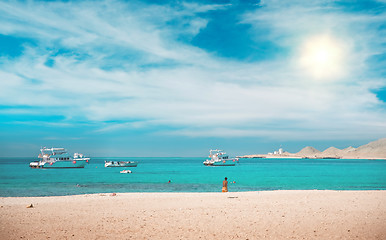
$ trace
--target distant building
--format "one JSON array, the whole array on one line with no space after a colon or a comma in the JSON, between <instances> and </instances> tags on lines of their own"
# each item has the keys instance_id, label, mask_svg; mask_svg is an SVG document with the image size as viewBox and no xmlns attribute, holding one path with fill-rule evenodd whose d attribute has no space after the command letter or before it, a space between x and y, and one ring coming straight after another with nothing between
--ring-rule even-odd
<instances>
[{"instance_id":1,"label":"distant building","mask_svg":"<svg viewBox=\"0 0 386 240\"><path fill-rule=\"evenodd\" d=\"M281 148L280 147L278 151L274 151L273 153L269 152L268 155L280 155L284 153L284 150Z\"/></svg>"},{"instance_id":2,"label":"distant building","mask_svg":"<svg viewBox=\"0 0 386 240\"><path fill-rule=\"evenodd\" d=\"M278 154L281 154L279 155L283 154L283 149L281 147L278 152Z\"/></svg>"}]
</instances>

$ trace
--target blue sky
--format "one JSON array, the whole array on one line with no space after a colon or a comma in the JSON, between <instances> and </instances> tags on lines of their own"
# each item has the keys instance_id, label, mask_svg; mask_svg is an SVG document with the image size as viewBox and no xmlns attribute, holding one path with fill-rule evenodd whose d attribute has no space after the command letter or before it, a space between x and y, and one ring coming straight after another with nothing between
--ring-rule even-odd
<instances>
[{"instance_id":1,"label":"blue sky","mask_svg":"<svg viewBox=\"0 0 386 240\"><path fill-rule=\"evenodd\" d=\"M133 1L117 1L0 1L0 156L35 156L41 146L65 147L72 151L84 152L92 156L206 156L210 148L221 148L233 155L271 152L282 146L285 150L296 152L309 144L321 150L331 146L343 148L351 145L355 147L386 136L386 1Z\"/></svg>"}]
</instances>

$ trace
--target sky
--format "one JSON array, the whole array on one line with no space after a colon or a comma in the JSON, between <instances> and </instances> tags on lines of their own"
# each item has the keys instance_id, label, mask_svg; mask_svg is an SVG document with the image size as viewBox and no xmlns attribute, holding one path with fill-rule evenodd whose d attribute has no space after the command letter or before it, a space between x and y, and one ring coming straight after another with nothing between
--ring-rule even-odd
<instances>
[{"instance_id":1,"label":"sky","mask_svg":"<svg viewBox=\"0 0 386 240\"><path fill-rule=\"evenodd\" d=\"M322 150L334 146L340 148L359 146L386 136L386 1L326 1L322 0L264 1L121 1L0 1L0 157L19 156L36 157L41 146L66 148L71 152L82 152L90 156L165 157L207 156L209 149L223 149L232 156L272 152L281 147L288 152L297 152L307 145Z\"/></svg>"}]
</instances>

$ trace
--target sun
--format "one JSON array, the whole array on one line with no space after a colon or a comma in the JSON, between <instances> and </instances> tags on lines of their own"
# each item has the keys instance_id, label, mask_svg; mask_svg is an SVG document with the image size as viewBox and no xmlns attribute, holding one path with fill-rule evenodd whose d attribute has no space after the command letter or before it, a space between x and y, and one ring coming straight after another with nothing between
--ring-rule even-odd
<instances>
[{"instance_id":1,"label":"sun","mask_svg":"<svg viewBox=\"0 0 386 240\"><path fill-rule=\"evenodd\" d=\"M319 36L314 36L309 38L301 45L300 58L300 65L304 71L316 79L333 79L341 77L344 73L344 50L345 48L343 44L329 35L321 35Z\"/></svg>"}]
</instances>

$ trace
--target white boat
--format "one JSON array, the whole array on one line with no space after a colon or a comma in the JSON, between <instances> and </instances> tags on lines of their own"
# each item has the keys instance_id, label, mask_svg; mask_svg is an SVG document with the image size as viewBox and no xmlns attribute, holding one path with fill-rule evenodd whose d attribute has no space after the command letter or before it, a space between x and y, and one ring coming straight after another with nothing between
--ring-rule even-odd
<instances>
[{"instance_id":1,"label":"white boat","mask_svg":"<svg viewBox=\"0 0 386 240\"><path fill-rule=\"evenodd\" d=\"M86 164L90 161L90 158L85 157L84 155L79 153L75 153L73 157L68 154L66 149L62 148L48 148L44 147L40 149L40 153L38 157L41 160L34 161L30 163L30 168L84 168Z\"/></svg>"},{"instance_id":2,"label":"white boat","mask_svg":"<svg viewBox=\"0 0 386 240\"><path fill-rule=\"evenodd\" d=\"M210 153L209 158L211 158L203 162L204 165L211 166L235 166L236 162L240 161L239 160L238 158L234 158L230 159L228 155L224 151L216 149L214 150L210 150Z\"/></svg>"},{"instance_id":3,"label":"white boat","mask_svg":"<svg viewBox=\"0 0 386 240\"><path fill-rule=\"evenodd\" d=\"M105 161L105 167L137 167L138 162L130 161Z\"/></svg>"},{"instance_id":4,"label":"white boat","mask_svg":"<svg viewBox=\"0 0 386 240\"><path fill-rule=\"evenodd\" d=\"M122 173L126 173L124 174L131 173L133 172L130 170L123 170L119 172Z\"/></svg>"}]
</instances>

